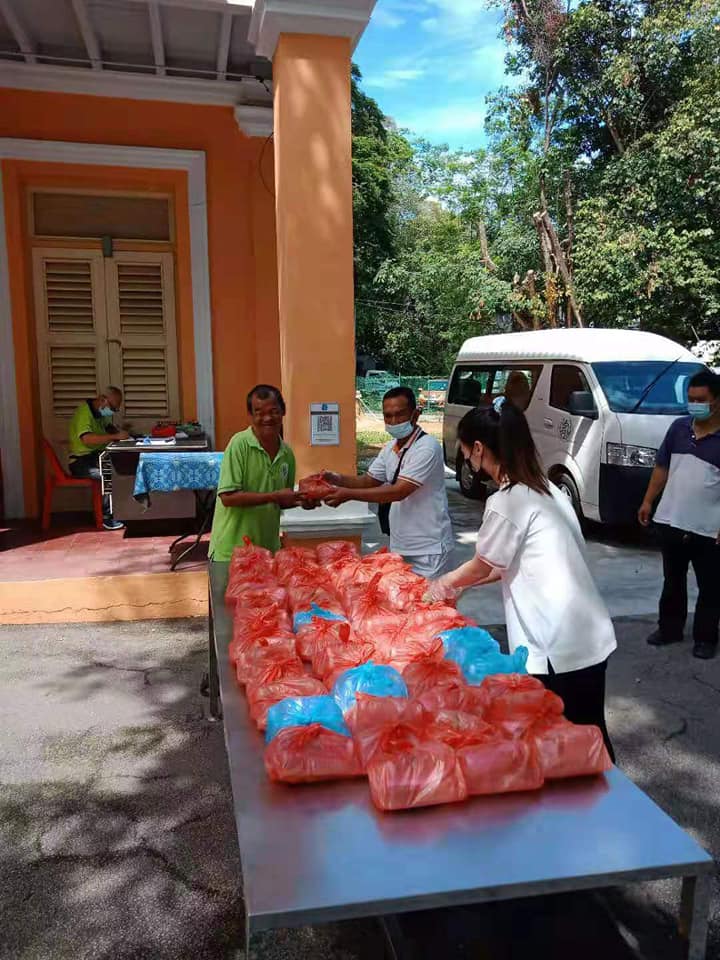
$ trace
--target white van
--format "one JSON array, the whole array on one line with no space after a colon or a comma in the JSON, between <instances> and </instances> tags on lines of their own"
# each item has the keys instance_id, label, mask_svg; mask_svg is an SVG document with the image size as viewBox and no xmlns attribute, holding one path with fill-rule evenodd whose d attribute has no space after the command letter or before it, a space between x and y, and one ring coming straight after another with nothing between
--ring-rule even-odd
<instances>
[{"instance_id":1,"label":"white van","mask_svg":"<svg viewBox=\"0 0 720 960\"><path fill-rule=\"evenodd\" d=\"M579 516L606 523L634 522L654 464L656 452L673 420L687 414L687 383L692 375L707 368L687 350L665 337L638 331L595 329L557 329L477 337L463 343L452 372L445 410L443 443L446 463L455 471L464 495L480 499L487 493L481 480L472 476L463 463L456 436L458 421L471 408L488 404L504 393L523 396L529 425L546 471L571 500Z\"/></svg>"}]
</instances>

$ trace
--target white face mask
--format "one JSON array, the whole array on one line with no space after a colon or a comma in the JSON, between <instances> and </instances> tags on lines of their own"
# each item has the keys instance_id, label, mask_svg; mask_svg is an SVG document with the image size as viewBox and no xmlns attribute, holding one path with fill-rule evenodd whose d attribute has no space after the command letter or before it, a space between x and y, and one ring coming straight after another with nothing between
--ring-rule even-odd
<instances>
[{"instance_id":1,"label":"white face mask","mask_svg":"<svg viewBox=\"0 0 720 960\"><path fill-rule=\"evenodd\" d=\"M387 433L396 440L406 439L413 433L415 426L411 420L398 424L386 424L385 427Z\"/></svg>"},{"instance_id":2,"label":"white face mask","mask_svg":"<svg viewBox=\"0 0 720 960\"><path fill-rule=\"evenodd\" d=\"M103 417L112 417L114 412L111 407L107 406L100 407L99 414Z\"/></svg>"}]
</instances>

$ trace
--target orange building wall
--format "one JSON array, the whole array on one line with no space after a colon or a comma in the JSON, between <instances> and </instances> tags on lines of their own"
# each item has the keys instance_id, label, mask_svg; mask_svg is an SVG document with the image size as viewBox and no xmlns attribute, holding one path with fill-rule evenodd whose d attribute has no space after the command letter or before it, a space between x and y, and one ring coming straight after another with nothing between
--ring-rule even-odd
<instances>
[{"instance_id":1,"label":"orange building wall","mask_svg":"<svg viewBox=\"0 0 720 960\"><path fill-rule=\"evenodd\" d=\"M206 162L215 406L215 443L221 448L232 434L246 425L244 393L258 379L279 381L278 323L272 160L262 142L248 139L239 131L231 108L0 89L0 137L110 144L205 151ZM31 168L46 165L3 162L7 208L11 285L18 381L18 396L39 428L39 406L33 382L36 368L32 335L34 324L29 294L32 287L22 249L23 210L22 185ZM186 309L181 301L179 330L183 407L190 392L194 395L194 370L190 370L192 341ZM37 436L34 443L24 444L22 451L28 515L37 513ZM176 205L178 236L178 274L189 241L186 206ZM64 171L71 176L103 178L109 168L94 168L94 172L77 168ZM133 170L118 168L116 186L124 189L133 179ZM179 278L180 300L190 289L190 277ZM55 169L36 170L37 174L57 177L58 165L47 165Z\"/></svg>"}]
</instances>

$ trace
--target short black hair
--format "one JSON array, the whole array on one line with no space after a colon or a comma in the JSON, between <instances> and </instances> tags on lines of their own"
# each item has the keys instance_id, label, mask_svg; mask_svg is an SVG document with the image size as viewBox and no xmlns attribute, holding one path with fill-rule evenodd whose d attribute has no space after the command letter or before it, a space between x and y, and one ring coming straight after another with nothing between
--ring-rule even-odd
<instances>
[{"instance_id":1,"label":"short black hair","mask_svg":"<svg viewBox=\"0 0 720 960\"><path fill-rule=\"evenodd\" d=\"M247 398L247 409L248 413L252 413L252 401L255 396L262 401L270 398L275 399L283 415L286 413L286 407L284 399L281 392L277 387L266 384L258 384L249 391Z\"/></svg>"},{"instance_id":2,"label":"short black hair","mask_svg":"<svg viewBox=\"0 0 720 960\"><path fill-rule=\"evenodd\" d=\"M708 388L715 399L720 396L720 376L709 370L702 370L697 373L689 380L688 387L693 387Z\"/></svg>"},{"instance_id":3,"label":"short black hair","mask_svg":"<svg viewBox=\"0 0 720 960\"><path fill-rule=\"evenodd\" d=\"M383 401L404 397L408 402L410 410L413 411L417 409L417 403L415 393L410 387L404 386L399 386L390 389L384 394Z\"/></svg>"}]
</instances>

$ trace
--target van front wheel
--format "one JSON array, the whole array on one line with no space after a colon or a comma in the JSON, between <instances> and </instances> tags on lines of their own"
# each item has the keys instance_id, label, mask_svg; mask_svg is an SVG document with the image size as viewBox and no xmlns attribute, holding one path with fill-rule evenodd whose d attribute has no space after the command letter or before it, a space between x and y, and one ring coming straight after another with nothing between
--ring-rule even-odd
<instances>
[{"instance_id":1,"label":"van front wheel","mask_svg":"<svg viewBox=\"0 0 720 960\"><path fill-rule=\"evenodd\" d=\"M472 473L468 468L463 458L458 456L457 467L457 475L460 489L463 495L470 499L484 501L487 497L487 489L485 484L478 475Z\"/></svg>"},{"instance_id":2,"label":"van front wheel","mask_svg":"<svg viewBox=\"0 0 720 960\"><path fill-rule=\"evenodd\" d=\"M570 502L577 517L581 524L585 521L584 520L579 493L576 484L569 474L563 472L553 476L553 481L557 486L563 495L567 497Z\"/></svg>"}]
</instances>

